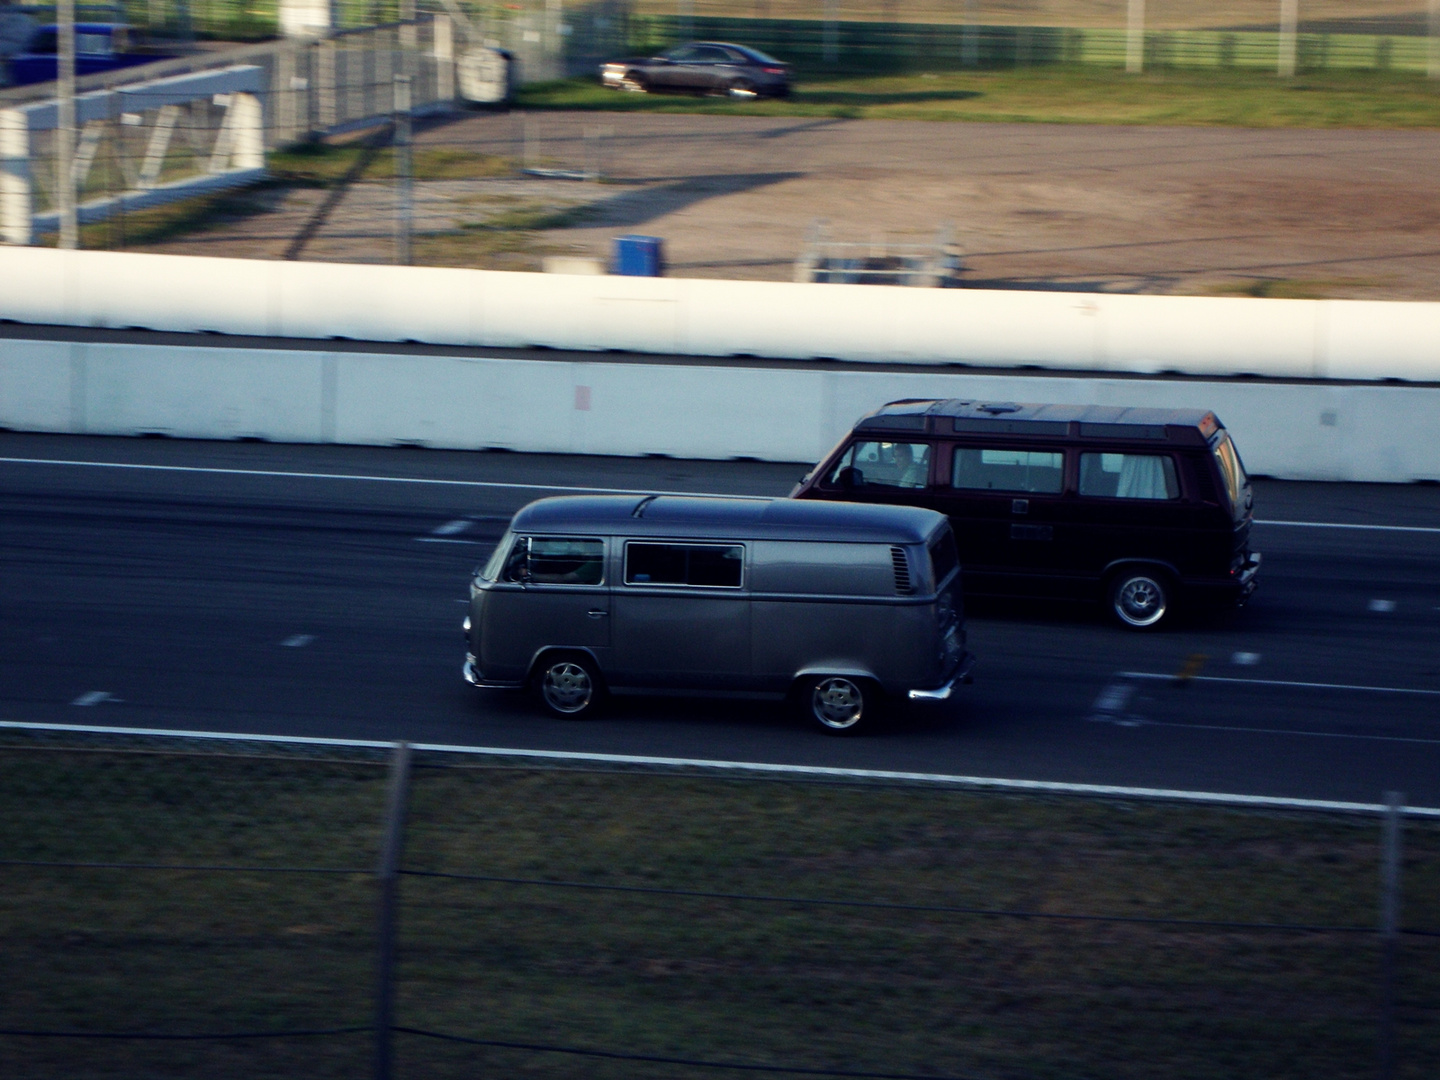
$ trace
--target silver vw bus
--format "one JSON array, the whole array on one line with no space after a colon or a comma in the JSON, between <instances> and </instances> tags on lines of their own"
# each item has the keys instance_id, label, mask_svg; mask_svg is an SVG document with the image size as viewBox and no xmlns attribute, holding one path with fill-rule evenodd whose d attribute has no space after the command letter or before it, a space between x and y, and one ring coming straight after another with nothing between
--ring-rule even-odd
<instances>
[{"instance_id":1,"label":"silver vw bus","mask_svg":"<svg viewBox=\"0 0 1440 1080\"><path fill-rule=\"evenodd\" d=\"M944 701L958 682L969 682L974 660L966 649L956 544L947 519L937 512L913 507L765 499L652 496L562 496L539 500L518 511L490 560L471 580L464 677L477 687L534 688L548 711L568 718L590 714L609 692L645 691L779 697L794 693L815 722L828 733L852 733L871 725L881 696Z\"/></svg>"}]
</instances>

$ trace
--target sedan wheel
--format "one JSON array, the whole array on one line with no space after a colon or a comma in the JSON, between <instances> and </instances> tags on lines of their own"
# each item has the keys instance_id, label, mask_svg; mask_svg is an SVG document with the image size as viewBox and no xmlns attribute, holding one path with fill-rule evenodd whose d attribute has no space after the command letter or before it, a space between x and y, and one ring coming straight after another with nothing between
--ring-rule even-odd
<instances>
[{"instance_id":1,"label":"sedan wheel","mask_svg":"<svg viewBox=\"0 0 1440 1080\"><path fill-rule=\"evenodd\" d=\"M1111 606L1114 614L1124 625L1138 629L1147 629L1160 623L1167 613L1169 606L1169 598L1165 580L1158 572L1147 571L1126 571L1116 576L1111 592Z\"/></svg>"},{"instance_id":2,"label":"sedan wheel","mask_svg":"<svg viewBox=\"0 0 1440 1080\"><path fill-rule=\"evenodd\" d=\"M643 77L636 73L630 72L621 80L619 85L620 89L627 92L644 93L648 91L648 86Z\"/></svg>"},{"instance_id":3,"label":"sedan wheel","mask_svg":"<svg viewBox=\"0 0 1440 1080\"><path fill-rule=\"evenodd\" d=\"M603 692L598 672L589 657L577 656L554 657L546 661L537 683L542 702L551 713L566 718L577 718L590 715L598 708Z\"/></svg>"},{"instance_id":4,"label":"sedan wheel","mask_svg":"<svg viewBox=\"0 0 1440 1080\"><path fill-rule=\"evenodd\" d=\"M746 80L737 80L728 86L728 94L730 98L737 100L755 100L759 95L753 85Z\"/></svg>"},{"instance_id":5,"label":"sedan wheel","mask_svg":"<svg viewBox=\"0 0 1440 1080\"><path fill-rule=\"evenodd\" d=\"M809 706L812 718L829 734L849 734L855 732L861 725L867 714L867 703L861 685L856 681L846 677L832 676L819 679L813 685L809 698Z\"/></svg>"}]
</instances>

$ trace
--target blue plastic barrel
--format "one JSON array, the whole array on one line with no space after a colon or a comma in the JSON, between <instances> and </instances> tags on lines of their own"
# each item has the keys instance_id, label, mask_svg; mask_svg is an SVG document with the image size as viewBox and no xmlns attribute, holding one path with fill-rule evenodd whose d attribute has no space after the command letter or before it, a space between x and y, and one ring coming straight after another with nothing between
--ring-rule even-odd
<instances>
[{"instance_id":1,"label":"blue plastic barrel","mask_svg":"<svg viewBox=\"0 0 1440 1080\"><path fill-rule=\"evenodd\" d=\"M613 246L612 272L618 275L655 277L663 274L663 241L660 237L632 234L614 238Z\"/></svg>"}]
</instances>

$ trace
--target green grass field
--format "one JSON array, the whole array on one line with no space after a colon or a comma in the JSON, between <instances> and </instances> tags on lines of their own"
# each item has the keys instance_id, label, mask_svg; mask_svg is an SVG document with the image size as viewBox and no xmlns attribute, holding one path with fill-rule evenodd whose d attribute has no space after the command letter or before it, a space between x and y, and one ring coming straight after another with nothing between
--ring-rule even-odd
<instances>
[{"instance_id":1,"label":"green grass field","mask_svg":"<svg viewBox=\"0 0 1440 1080\"><path fill-rule=\"evenodd\" d=\"M1375 819L978 793L920 787L870 787L660 774L475 767L418 759L401 889L398 1025L470 1038L755 1065L968 1077L1368 1078L1374 1075L1380 949L1372 934L1053 919L1068 914L1368 927L1376 920L1380 828ZM175 747L27 745L12 737L0 751L0 860L297 868L331 873L0 866L0 1029L176 1034L365 1026L371 1021L374 883L385 783L385 762L179 751ZM368 1073L368 1034L268 1040L92 1041L0 1036L0 1075L19 1077L352 1077ZM396 1075L431 1080L488 1075L625 1078L726 1075L716 1071L466 1045L399 1035ZM1400 1078L1432 1077L1440 1063L1440 938L1407 936L1400 951ZM1440 930L1440 826L1410 822L1405 830L1405 926ZM914 905L928 910L805 904L803 898ZM1025 918L935 908L1030 912ZM463 880L423 872L512 880Z\"/></svg>"},{"instance_id":2,"label":"green grass field","mask_svg":"<svg viewBox=\"0 0 1440 1080\"><path fill-rule=\"evenodd\" d=\"M847 78L800 77L794 96L784 101L734 102L725 99L625 93L606 90L590 78L523 87L518 104L523 108L588 109L911 120L1284 127L1424 128L1440 126L1440 80L1376 72L1315 72L1284 81L1269 73L1229 69L1163 70L1132 77L1110 68L1051 66L975 72L941 72Z\"/></svg>"}]
</instances>

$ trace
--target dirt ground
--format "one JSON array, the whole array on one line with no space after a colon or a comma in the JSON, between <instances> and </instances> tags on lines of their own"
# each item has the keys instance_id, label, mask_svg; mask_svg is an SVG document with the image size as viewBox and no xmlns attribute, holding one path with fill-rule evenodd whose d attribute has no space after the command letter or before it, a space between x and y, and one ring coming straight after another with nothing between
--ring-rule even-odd
<instances>
[{"instance_id":1,"label":"dirt ground","mask_svg":"<svg viewBox=\"0 0 1440 1080\"><path fill-rule=\"evenodd\" d=\"M416 142L574 169L599 160L604 182L525 177L418 182L415 189L416 262L538 271L544 255L569 254L604 259L616 235L637 232L663 237L670 276L790 280L811 228L824 220L831 238L875 244L924 243L949 226L964 260L963 284L986 287L1440 300L1440 131L1272 130L918 122L695 115L536 113L462 116L427 128ZM296 189L266 194L261 210L148 249L193 254L280 259L320 205L325 191ZM303 259L385 262L393 256L394 191L386 182L353 184L300 253Z\"/></svg>"}]
</instances>

